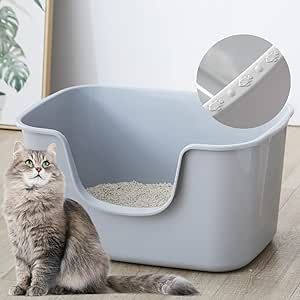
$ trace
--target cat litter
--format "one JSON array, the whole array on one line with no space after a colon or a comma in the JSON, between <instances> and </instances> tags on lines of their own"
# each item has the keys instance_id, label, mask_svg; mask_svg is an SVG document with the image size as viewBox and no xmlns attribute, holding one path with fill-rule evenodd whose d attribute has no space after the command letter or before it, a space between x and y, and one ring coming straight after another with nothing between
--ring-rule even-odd
<instances>
[{"instance_id":1,"label":"cat litter","mask_svg":"<svg viewBox=\"0 0 300 300\"><path fill-rule=\"evenodd\" d=\"M94 186L87 189L95 198L114 204L122 206L137 207L156 207L164 205L171 196L173 187L173 185L169 183L164 183L146 184L134 181L129 182L107 183Z\"/></svg>"}]
</instances>

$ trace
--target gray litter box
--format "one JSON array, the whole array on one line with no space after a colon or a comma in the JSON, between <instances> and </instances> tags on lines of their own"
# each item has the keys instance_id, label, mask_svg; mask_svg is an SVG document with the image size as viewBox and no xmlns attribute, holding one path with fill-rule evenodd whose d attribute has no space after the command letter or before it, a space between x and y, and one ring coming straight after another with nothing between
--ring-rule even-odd
<instances>
[{"instance_id":1,"label":"gray litter box","mask_svg":"<svg viewBox=\"0 0 300 300\"><path fill-rule=\"evenodd\" d=\"M19 117L17 124L22 129L26 146L35 149L44 149L50 143L55 142L58 147L58 162L64 173L67 181L66 196L75 199L84 206L92 218L102 238L105 249L114 260L154 265L211 271L226 271L239 268L247 264L257 256L272 239L276 231L287 123L292 115L292 110L288 105L273 119L266 124L256 128L238 129L225 126L211 117L200 104L196 93L90 86L67 88L51 96L44 101L34 106ZM145 183L174 182L173 195L163 207L139 208L117 206L97 199L87 192L86 188L101 183L129 181L134 180Z\"/></svg>"}]
</instances>

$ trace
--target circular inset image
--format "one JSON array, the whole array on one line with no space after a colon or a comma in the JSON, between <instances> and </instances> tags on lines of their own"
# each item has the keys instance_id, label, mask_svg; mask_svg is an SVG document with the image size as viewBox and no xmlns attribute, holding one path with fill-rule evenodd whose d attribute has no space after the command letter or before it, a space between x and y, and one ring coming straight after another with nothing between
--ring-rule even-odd
<instances>
[{"instance_id":1,"label":"circular inset image","mask_svg":"<svg viewBox=\"0 0 300 300\"><path fill-rule=\"evenodd\" d=\"M269 42L259 37L250 35L235 35L226 38L218 42L210 48L203 58L198 69L196 83L199 98L202 103L204 108L217 120L228 126L239 128L247 128L256 127L268 122L276 116L286 103L290 89L290 73L287 63L282 54L276 47Z\"/></svg>"}]
</instances>

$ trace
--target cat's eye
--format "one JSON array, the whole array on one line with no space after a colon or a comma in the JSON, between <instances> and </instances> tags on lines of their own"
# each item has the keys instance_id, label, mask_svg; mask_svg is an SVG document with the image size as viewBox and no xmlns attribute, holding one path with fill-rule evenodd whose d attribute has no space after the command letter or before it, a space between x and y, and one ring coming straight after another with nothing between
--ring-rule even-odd
<instances>
[{"instance_id":1,"label":"cat's eye","mask_svg":"<svg viewBox=\"0 0 300 300\"><path fill-rule=\"evenodd\" d=\"M45 160L44 162L43 160L42 167L45 168L49 167L50 163L49 161Z\"/></svg>"},{"instance_id":2,"label":"cat's eye","mask_svg":"<svg viewBox=\"0 0 300 300\"><path fill-rule=\"evenodd\" d=\"M34 166L33 161L29 159L28 158L25 162L25 165L31 168L35 167Z\"/></svg>"}]
</instances>

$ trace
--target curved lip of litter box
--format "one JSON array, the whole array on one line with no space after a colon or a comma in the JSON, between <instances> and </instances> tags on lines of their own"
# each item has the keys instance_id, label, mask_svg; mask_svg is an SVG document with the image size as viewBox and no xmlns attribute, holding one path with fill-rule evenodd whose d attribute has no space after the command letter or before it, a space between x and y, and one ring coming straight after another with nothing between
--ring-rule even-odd
<instances>
[{"instance_id":1,"label":"curved lip of litter box","mask_svg":"<svg viewBox=\"0 0 300 300\"><path fill-rule=\"evenodd\" d=\"M109 203L99 199L97 199L90 194L82 184L77 172L77 171L72 155L67 161L68 166L74 186L82 202L91 207L113 214L127 216L149 216L161 213L169 207L175 198L181 166L183 156L190 150L211 151L220 151L220 152L243 149L257 146L263 142L270 140L270 138L281 130L288 122L294 111L291 105L285 105L281 119L264 132L261 135L250 141L228 145L194 144L190 144L184 147L179 154L175 176L173 186L173 190L171 196L165 204L159 207L144 208L121 206ZM45 102L43 101L33 105L25 111L17 118L16 123L17 127L21 129L29 132L54 136L60 140L66 153L68 153L68 142L66 137L62 133L57 130L39 127L35 127L27 125L22 121L27 114L41 105ZM81 85L67 88L57 92L45 98L45 101L49 101L50 99L68 91L84 88L104 87L100 85ZM159 92L166 93L168 90L141 89L150 92ZM120 88L128 90L137 90L136 88L105 86L105 87L116 88ZM169 91L173 93L185 93L191 95L191 92ZM248 129L240 129L244 131Z\"/></svg>"},{"instance_id":2,"label":"curved lip of litter box","mask_svg":"<svg viewBox=\"0 0 300 300\"><path fill-rule=\"evenodd\" d=\"M196 88L212 98L203 104L203 108L209 112L213 117L240 99L250 90L255 88L255 86L275 68L278 66L278 62L284 59L281 53L275 46L272 46L264 52L259 58L248 67L238 76L234 79L215 95L212 95L196 82ZM235 91L235 95L231 96L227 93L231 91ZM263 72L255 70L257 67L262 68Z\"/></svg>"}]
</instances>

